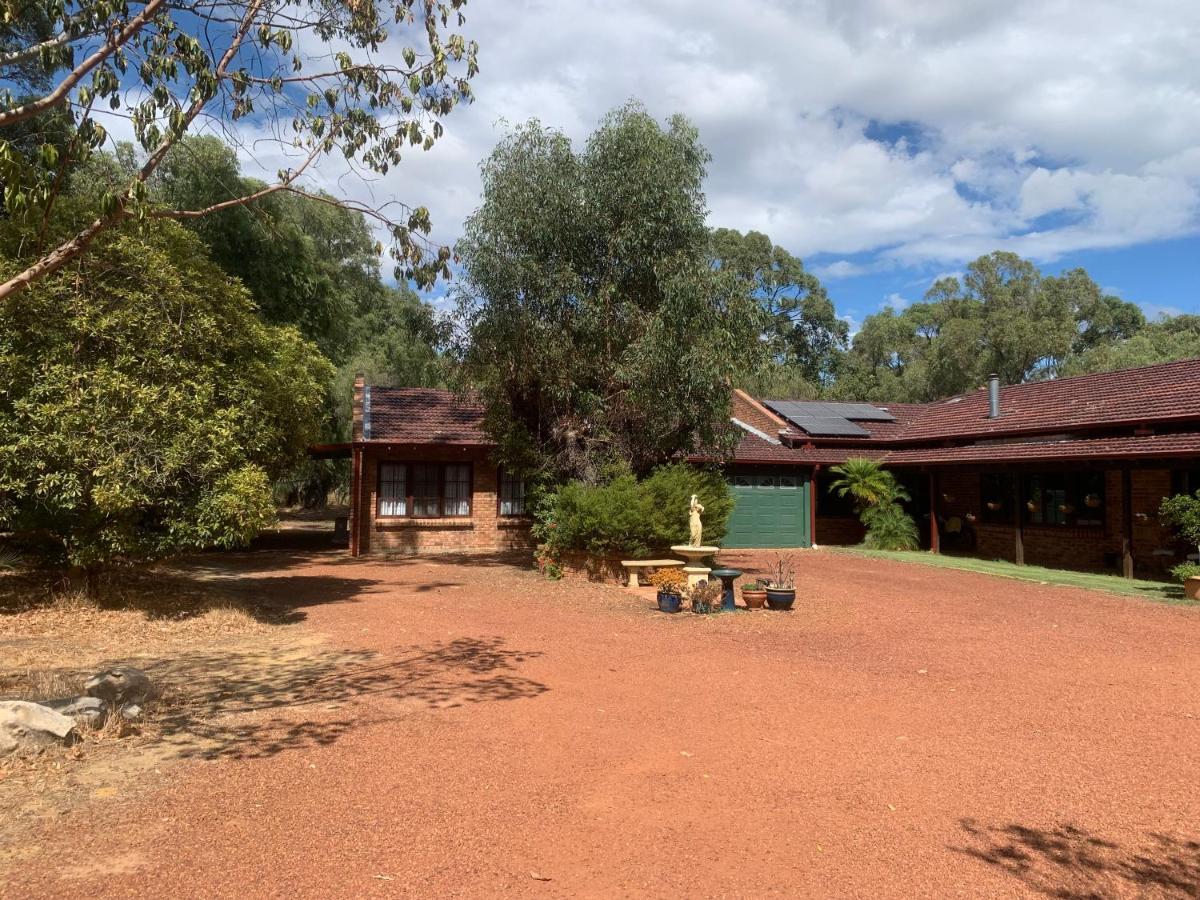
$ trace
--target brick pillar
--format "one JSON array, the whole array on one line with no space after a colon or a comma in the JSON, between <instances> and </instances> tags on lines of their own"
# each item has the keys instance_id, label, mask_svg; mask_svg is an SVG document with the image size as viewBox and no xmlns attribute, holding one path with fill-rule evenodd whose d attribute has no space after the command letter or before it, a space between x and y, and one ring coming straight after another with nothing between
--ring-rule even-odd
<instances>
[{"instance_id":1,"label":"brick pillar","mask_svg":"<svg viewBox=\"0 0 1200 900\"><path fill-rule=\"evenodd\" d=\"M351 506L350 515L350 553L353 558L361 554L361 536L362 500L361 493L363 452L361 447L354 447L351 452L352 458Z\"/></svg>"},{"instance_id":2,"label":"brick pillar","mask_svg":"<svg viewBox=\"0 0 1200 900\"><path fill-rule=\"evenodd\" d=\"M939 474L937 470L931 470L929 477L930 502L929 506L930 520L930 551L935 554L940 553L940 537L938 521L941 505L940 493L941 489Z\"/></svg>"}]
</instances>

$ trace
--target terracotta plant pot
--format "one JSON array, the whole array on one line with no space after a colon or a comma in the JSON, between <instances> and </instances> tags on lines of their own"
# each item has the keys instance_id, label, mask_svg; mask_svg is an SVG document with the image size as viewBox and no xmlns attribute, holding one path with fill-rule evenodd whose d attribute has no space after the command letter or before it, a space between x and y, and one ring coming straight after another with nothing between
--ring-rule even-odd
<instances>
[{"instance_id":1,"label":"terracotta plant pot","mask_svg":"<svg viewBox=\"0 0 1200 900\"><path fill-rule=\"evenodd\" d=\"M1200 576L1193 576L1186 579L1184 583L1184 591L1187 598L1193 600L1200 600Z\"/></svg>"},{"instance_id":2,"label":"terracotta plant pot","mask_svg":"<svg viewBox=\"0 0 1200 900\"><path fill-rule=\"evenodd\" d=\"M783 611L792 609L795 599L796 591L794 588L788 589L784 589L768 588L765 593L768 608L772 610Z\"/></svg>"},{"instance_id":3,"label":"terracotta plant pot","mask_svg":"<svg viewBox=\"0 0 1200 900\"><path fill-rule=\"evenodd\" d=\"M750 590L742 589L742 598L745 604L748 609L761 609L765 605L767 598L767 593L765 589L755 590Z\"/></svg>"}]
</instances>

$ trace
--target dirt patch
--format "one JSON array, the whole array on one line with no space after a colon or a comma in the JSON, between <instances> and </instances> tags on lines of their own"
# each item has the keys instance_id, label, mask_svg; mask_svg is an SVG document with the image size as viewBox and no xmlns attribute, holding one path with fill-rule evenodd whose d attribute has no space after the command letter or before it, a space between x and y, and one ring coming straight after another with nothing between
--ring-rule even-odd
<instances>
[{"instance_id":1,"label":"dirt patch","mask_svg":"<svg viewBox=\"0 0 1200 900\"><path fill-rule=\"evenodd\" d=\"M298 617L286 608L162 566L120 572L107 579L101 596L94 601L70 590L52 577L38 572L0 575L0 699L40 700L80 695L85 680L100 669L130 664L147 671L162 690L141 721L130 723L113 716L101 729L80 728L80 740L70 746L53 747L34 757L0 757L0 858L19 858L22 852L18 837L40 821L50 820L89 803L133 794L156 787L166 765L202 752L213 752L233 736L233 718L245 711L244 704L227 706L218 701L227 694L248 691L248 685L262 682L275 662L292 660L319 641L294 629Z\"/></svg>"},{"instance_id":2,"label":"dirt patch","mask_svg":"<svg viewBox=\"0 0 1200 900\"><path fill-rule=\"evenodd\" d=\"M312 645L270 646L253 634L240 654L225 647L166 658L156 676L194 691L197 709L180 708L172 777L159 788L86 805L21 839L19 864L0 865L0 896L194 897L501 896L1195 897L1200 890L1195 772L1200 763L1200 611L1120 597L813 551L797 555L798 599L794 611L668 616L616 585L543 581L534 573L487 557L350 561L343 554L234 554L193 560L196 580L283 603ZM771 554L733 554L721 561L757 574ZM81 850L92 863L64 872L60 860Z\"/></svg>"}]
</instances>

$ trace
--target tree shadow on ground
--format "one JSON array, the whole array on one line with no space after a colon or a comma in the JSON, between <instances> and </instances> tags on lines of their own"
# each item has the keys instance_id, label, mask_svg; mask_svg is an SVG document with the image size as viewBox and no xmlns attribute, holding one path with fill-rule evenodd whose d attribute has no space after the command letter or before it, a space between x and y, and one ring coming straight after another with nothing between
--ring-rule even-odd
<instances>
[{"instance_id":1,"label":"tree shadow on ground","mask_svg":"<svg viewBox=\"0 0 1200 900\"><path fill-rule=\"evenodd\" d=\"M1136 847L1124 847L1109 839L1069 823L1045 830L1019 825L985 826L969 818L960 822L968 843L951 849L981 861L1021 882L1027 889L1061 900L1094 900L1133 891L1141 895L1171 898L1200 898L1200 842L1149 831Z\"/></svg>"},{"instance_id":2,"label":"tree shadow on ground","mask_svg":"<svg viewBox=\"0 0 1200 900\"><path fill-rule=\"evenodd\" d=\"M129 610L140 612L150 621L182 621L200 617L214 610L239 610L261 624L278 625L294 624L306 618L302 607L362 600L380 582L376 579L316 573L257 578L230 571L225 578L210 577L203 571L161 567L134 567L113 571L105 577L99 597L78 601L101 610ZM31 571L0 577L0 615L15 614L42 607L51 607L72 595L56 573Z\"/></svg>"},{"instance_id":3,"label":"tree shadow on ground","mask_svg":"<svg viewBox=\"0 0 1200 900\"><path fill-rule=\"evenodd\" d=\"M286 750L330 744L352 729L397 719L416 711L443 710L471 704L535 698L549 689L546 685L520 675L516 667L541 653L508 649L500 636L482 639L466 638L409 648L391 656L369 651L342 651L305 646L227 654L194 654L148 664L146 672L165 689L157 720L165 743L180 756L192 758L262 758Z\"/></svg>"}]
</instances>

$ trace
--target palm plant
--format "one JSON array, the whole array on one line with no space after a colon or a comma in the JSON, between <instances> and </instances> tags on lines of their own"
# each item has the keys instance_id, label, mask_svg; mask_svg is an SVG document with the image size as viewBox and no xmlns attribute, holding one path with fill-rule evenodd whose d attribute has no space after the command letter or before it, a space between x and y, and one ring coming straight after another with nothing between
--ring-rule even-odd
<instances>
[{"instance_id":1,"label":"palm plant","mask_svg":"<svg viewBox=\"0 0 1200 900\"><path fill-rule=\"evenodd\" d=\"M849 496L853 498L861 521L867 530L866 544L876 549L897 550L915 549L919 544L919 534L915 523L900 505L900 501L910 499L909 495L900 485L892 474L881 467L879 463L865 458L850 458L844 464L832 467L830 471L840 476L831 486L841 497Z\"/></svg>"},{"instance_id":2,"label":"palm plant","mask_svg":"<svg viewBox=\"0 0 1200 900\"><path fill-rule=\"evenodd\" d=\"M865 458L858 457L847 459L845 463L831 467L830 471L840 477L832 483L831 488L841 497L849 496L853 499L860 514L866 509L889 501L908 500L909 496L898 483L893 475L882 467L878 462Z\"/></svg>"}]
</instances>

